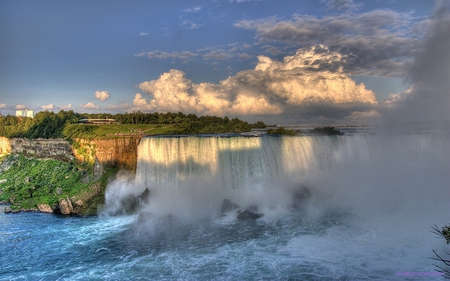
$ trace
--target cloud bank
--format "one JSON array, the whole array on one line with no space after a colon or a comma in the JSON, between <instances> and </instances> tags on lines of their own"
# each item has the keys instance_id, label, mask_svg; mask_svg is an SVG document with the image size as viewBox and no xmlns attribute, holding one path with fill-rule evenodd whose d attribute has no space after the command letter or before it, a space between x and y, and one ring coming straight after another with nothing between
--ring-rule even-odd
<instances>
[{"instance_id":1,"label":"cloud bank","mask_svg":"<svg viewBox=\"0 0 450 281\"><path fill-rule=\"evenodd\" d=\"M275 42L290 46L308 47L317 44L324 44L332 50L348 57L347 62L344 66L344 71L352 75L386 76L391 77L404 77L406 69L412 58L420 49L420 37L424 32L422 23L416 21L411 14L399 13L389 10L376 10L371 12L361 13L342 13L321 18L305 15L295 15L289 20L283 20L273 17L255 20L243 20L236 23L234 27L255 31L260 44ZM330 7L336 9L355 8L353 1L336 0L332 1L326 1Z\"/></svg>"},{"instance_id":2,"label":"cloud bank","mask_svg":"<svg viewBox=\"0 0 450 281\"><path fill-rule=\"evenodd\" d=\"M309 48L299 49L294 56L286 56L283 61L277 61L265 56L259 56L257 66L253 69L240 72L216 84L208 83L194 83L186 77L184 72L174 69L162 74L159 79L143 82L137 86L148 98L139 93L135 95L133 103L139 110L178 111L214 115L251 115L298 114L306 116L320 116L324 118L332 118L349 116L355 112L371 110L377 103L375 95L362 84L357 85L343 70L349 57L330 50L326 45L316 45Z\"/></svg>"}]
</instances>

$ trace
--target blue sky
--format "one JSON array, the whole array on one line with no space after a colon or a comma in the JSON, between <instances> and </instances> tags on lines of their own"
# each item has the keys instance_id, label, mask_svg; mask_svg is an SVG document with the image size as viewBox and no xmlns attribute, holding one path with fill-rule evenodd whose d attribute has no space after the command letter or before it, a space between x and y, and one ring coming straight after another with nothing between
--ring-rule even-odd
<instances>
[{"instance_id":1,"label":"blue sky","mask_svg":"<svg viewBox=\"0 0 450 281\"><path fill-rule=\"evenodd\" d=\"M140 110L146 112L182 111L188 113L239 116L249 119L278 120L282 123L327 122L363 123L380 113L378 108L394 99L412 84L404 79L416 55L421 52L435 3L431 1L388 0L384 1L328 0L282 1L278 0L142 1L98 1L0 0L0 111L4 114L13 114L16 109L52 110L71 109L77 112L128 112Z\"/></svg>"}]
</instances>

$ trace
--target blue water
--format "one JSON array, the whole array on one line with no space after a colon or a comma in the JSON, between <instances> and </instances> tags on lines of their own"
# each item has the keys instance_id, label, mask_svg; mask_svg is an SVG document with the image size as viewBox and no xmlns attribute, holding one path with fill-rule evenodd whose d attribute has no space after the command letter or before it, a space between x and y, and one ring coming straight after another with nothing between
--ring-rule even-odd
<instances>
[{"instance_id":1,"label":"blue water","mask_svg":"<svg viewBox=\"0 0 450 281\"><path fill-rule=\"evenodd\" d=\"M1 227L0 232L0 280L7 280L400 280L409 278L396 276L396 271L434 272L428 246L421 245L419 240L378 237L379 230L363 228L354 224L351 214L332 212L315 219L298 214L275 220L262 219L255 222L242 222L230 217L220 218L214 221L193 223L158 220L144 227L136 225L137 216L119 217L64 217L38 213L0 214Z\"/></svg>"}]
</instances>

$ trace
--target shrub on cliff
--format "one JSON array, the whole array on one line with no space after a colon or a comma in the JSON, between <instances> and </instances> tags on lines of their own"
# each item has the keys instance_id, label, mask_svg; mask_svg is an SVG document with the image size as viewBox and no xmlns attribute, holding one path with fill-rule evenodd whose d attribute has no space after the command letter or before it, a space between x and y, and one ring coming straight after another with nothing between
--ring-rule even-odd
<instances>
[{"instance_id":1,"label":"shrub on cliff","mask_svg":"<svg viewBox=\"0 0 450 281\"><path fill-rule=\"evenodd\" d=\"M316 127L312 130L310 132L314 134L320 134L337 135L343 135L343 132L342 132L338 130L333 127L326 126L324 127Z\"/></svg>"},{"instance_id":2,"label":"shrub on cliff","mask_svg":"<svg viewBox=\"0 0 450 281\"><path fill-rule=\"evenodd\" d=\"M299 134L296 131L284 128L285 127L280 127L276 129L269 129L267 132L267 134L278 135L284 135L293 136Z\"/></svg>"}]
</instances>

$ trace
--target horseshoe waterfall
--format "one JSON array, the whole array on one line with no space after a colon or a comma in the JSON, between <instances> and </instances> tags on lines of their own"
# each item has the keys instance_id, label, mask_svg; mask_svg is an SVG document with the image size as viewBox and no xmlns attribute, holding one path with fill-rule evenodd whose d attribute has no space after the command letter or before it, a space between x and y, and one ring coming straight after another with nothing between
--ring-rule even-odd
<instances>
[{"instance_id":1,"label":"horseshoe waterfall","mask_svg":"<svg viewBox=\"0 0 450 281\"><path fill-rule=\"evenodd\" d=\"M15 262L17 268L3 269L2 279L21 280L55 280L59 279L84 280L412 280L411 276L430 276L438 280L443 277L436 270L433 251L445 253L445 243L430 231L433 226L448 223L450 172L450 144L445 133L424 131L417 133L390 133L356 130L340 136L323 135L269 136L214 135L210 136L144 137L139 145L136 174L121 173L107 188L105 205L100 216L85 218L60 218L36 214L22 215L19 220L26 228L21 239L2 252ZM37 254L22 257L14 244ZM11 223L8 216L1 214L2 223Z\"/></svg>"}]
</instances>

